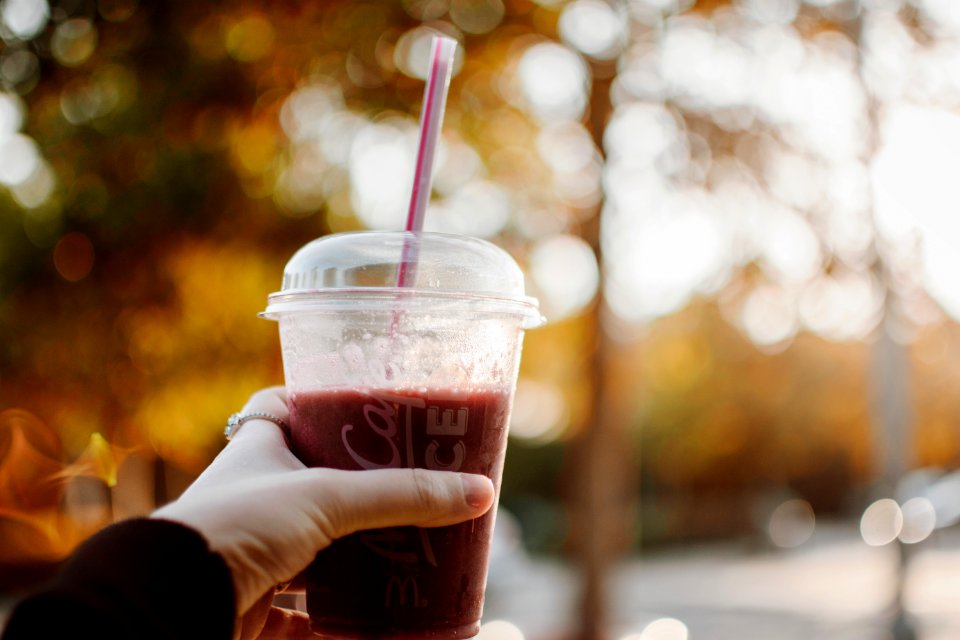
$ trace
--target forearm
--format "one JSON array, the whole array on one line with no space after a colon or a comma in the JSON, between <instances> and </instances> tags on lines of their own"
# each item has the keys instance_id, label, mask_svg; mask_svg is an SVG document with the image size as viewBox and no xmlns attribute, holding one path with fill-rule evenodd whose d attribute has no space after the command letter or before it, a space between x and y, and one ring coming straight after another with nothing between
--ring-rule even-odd
<instances>
[{"instance_id":1,"label":"forearm","mask_svg":"<svg viewBox=\"0 0 960 640\"><path fill-rule=\"evenodd\" d=\"M2 640L48 637L68 637L94 635L102 640L117 638L231 638L235 616L234 590L230 573L222 557L210 551L200 533L179 524L161 520L136 519L113 525L90 539L75 552L55 582L47 589L23 601L12 613Z\"/></svg>"}]
</instances>

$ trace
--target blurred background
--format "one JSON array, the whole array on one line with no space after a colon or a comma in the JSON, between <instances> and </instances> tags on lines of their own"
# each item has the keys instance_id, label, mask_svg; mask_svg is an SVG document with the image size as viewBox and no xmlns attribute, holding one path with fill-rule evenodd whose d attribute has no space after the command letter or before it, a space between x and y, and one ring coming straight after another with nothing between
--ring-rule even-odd
<instances>
[{"instance_id":1,"label":"blurred background","mask_svg":"<svg viewBox=\"0 0 960 640\"><path fill-rule=\"evenodd\" d=\"M331 231L402 228L409 194L430 37L439 31L459 41L427 229L486 237L514 254L551 323L528 334L515 405L483 640L668 640L744 638L939 639L960 635L960 474L960 367L960 285L960 2L945 0L379 0L172 2L127 0L1 0L0 15L0 587L4 604L43 581L76 544L111 521L144 513L176 496L222 447L224 420L257 388L283 381L275 325L257 318L295 248Z\"/></svg>"}]
</instances>

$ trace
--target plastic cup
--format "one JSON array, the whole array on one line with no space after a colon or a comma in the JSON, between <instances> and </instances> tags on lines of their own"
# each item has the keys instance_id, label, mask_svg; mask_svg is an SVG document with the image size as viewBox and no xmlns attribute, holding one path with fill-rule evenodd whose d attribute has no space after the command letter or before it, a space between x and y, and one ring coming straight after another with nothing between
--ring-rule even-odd
<instances>
[{"instance_id":1,"label":"plastic cup","mask_svg":"<svg viewBox=\"0 0 960 640\"><path fill-rule=\"evenodd\" d=\"M466 237L418 232L363 232L332 235L313 241L296 253L285 268L282 291L270 295L265 317L278 320L289 401L293 451L306 465L353 470L417 467L485 474L499 488L524 330L542 323L536 300L524 295L523 274L508 254L488 242ZM360 532L337 541L318 555L306 573L307 605L313 631L325 638L468 638L479 631L495 507L483 517L458 525L426 529L409 527ZM413 278L405 288L395 286L401 261L411 243L416 246L417 263L406 265Z\"/></svg>"}]
</instances>

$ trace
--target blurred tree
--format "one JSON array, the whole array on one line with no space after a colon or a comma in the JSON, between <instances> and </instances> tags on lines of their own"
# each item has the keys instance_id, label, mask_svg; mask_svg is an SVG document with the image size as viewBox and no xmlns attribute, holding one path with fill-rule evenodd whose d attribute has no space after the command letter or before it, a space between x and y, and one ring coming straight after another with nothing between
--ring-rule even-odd
<instances>
[{"instance_id":1,"label":"blurred tree","mask_svg":"<svg viewBox=\"0 0 960 640\"><path fill-rule=\"evenodd\" d=\"M552 325L529 335L511 430L519 445L511 450L503 503L536 506L530 539L575 554L585 577L581 638L607 634L605 570L633 537L633 514L643 513L644 543L756 529L757 496L799 495L820 513L841 510L851 491L877 473L869 449L872 401L903 435L885 460L955 466L960 447L950 386L960 301L952 284L958 228L951 224L959 136L960 79L942 70L960 58L960 20L952 4L927 0L608 0L377 0L294 3L256 0L184 4L128 0L7 0L0 5L0 333L0 407L0 417L0 487L10 487L36 452L55 469L86 455L102 462L74 470L109 485L111 463L130 451L162 461L147 491L164 500L219 449L221 420L253 389L282 378L274 327L255 318L289 255L309 238L333 231L403 224L429 36L439 30L460 41L428 228L492 238L522 261ZM57 525L70 520L68 492L0 492L0 539L27 558L22 531L46 530L44 559L65 553L90 527L55 543ZM915 460L907 459L908 375L917 398ZM565 517L555 494L561 475L568 490ZM869 371L884 373L878 392L868 392ZM636 483L642 476L645 503L637 510ZM54 437L20 437L31 429Z\"/></svg>"}]
</instances>

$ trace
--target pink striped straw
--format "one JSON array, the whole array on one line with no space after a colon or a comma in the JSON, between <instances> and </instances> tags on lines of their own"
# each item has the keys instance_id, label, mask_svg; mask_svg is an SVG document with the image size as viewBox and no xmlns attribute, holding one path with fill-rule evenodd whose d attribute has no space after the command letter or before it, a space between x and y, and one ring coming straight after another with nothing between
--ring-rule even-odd
<instances>
[{"instance_id":1,"label":"pink striped straw","mask_svg":"<svg viewBox=\"0 0 960 640\"><path fill-rule=\"evenodd\" d=\"M435 36L432 41L432 49L420 120L419 144L413 184L406 225L406 231L417 232L422 230L426 210L430 199L433 167L442 124L453 66L453 60L457 44L455 40L442 36ZM416 244L405 241L398 274L397 287L411 286L415 276L418 250Z\"/></svg>"}]
</instances>

